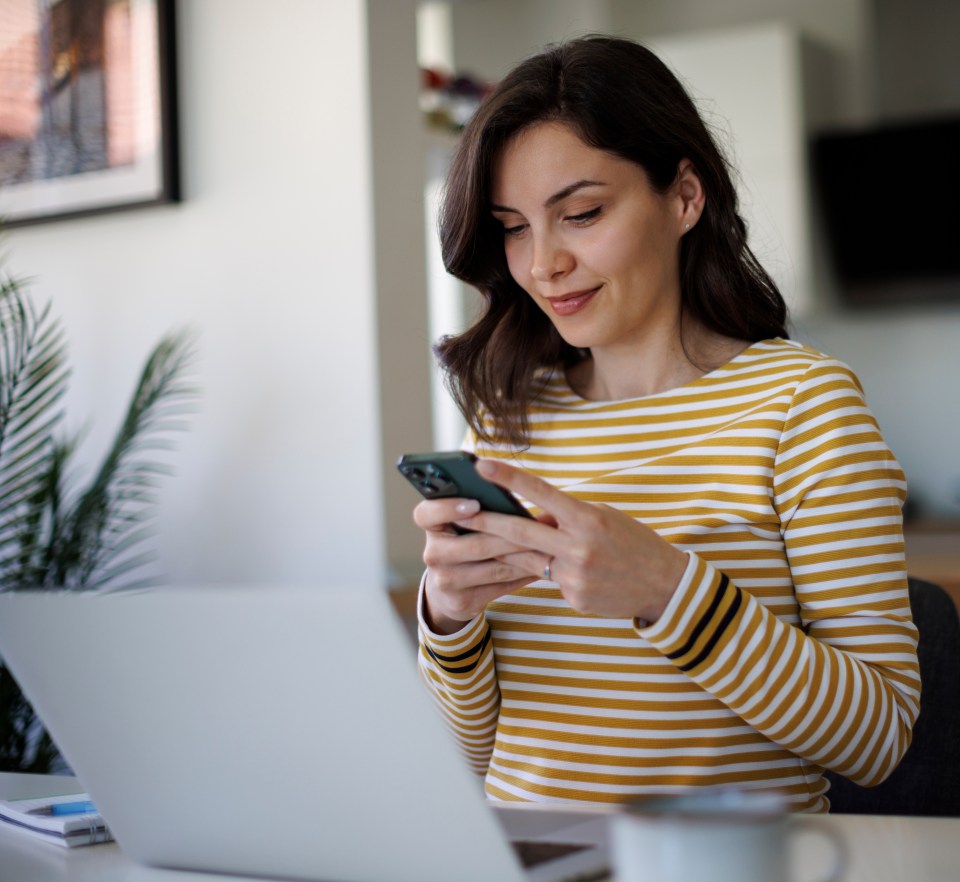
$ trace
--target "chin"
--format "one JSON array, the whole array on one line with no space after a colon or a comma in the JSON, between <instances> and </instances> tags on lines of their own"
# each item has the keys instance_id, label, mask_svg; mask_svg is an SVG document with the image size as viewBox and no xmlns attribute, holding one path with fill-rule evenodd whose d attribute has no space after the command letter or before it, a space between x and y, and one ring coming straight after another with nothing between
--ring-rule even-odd
<instances>
[{"instance_id":1,"label":"chin","mask_svg":"<svg viewBox=\"0 0 960 882\"><path fill-rule=\"evenodd\" d=\"M564 321L557 322L552 316L548 316L552 325L561 338L569 345L576 348L588 348L596 343L597 332L586 327L584 322Z\"/></svg>"},{"instance_id":2,"label":"chin","mask_svg":"<svg viewBox=\"0 0 960 882\"><path fill-rule=\"evenodd\" d=\"M586 329L572 329L568 328L563 330L557 327L557 331L565 342L572 347L584 350L589 350L595 347L604 345L609 335L604 335L599 333L595 330L591 331Z\"/></svg>"}]
</instances>

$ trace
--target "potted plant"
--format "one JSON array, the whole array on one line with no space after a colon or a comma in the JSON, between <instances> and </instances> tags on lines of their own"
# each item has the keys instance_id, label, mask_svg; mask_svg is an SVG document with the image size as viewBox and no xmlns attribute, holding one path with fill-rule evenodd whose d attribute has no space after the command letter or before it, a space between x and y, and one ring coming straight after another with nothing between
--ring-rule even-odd
<instances>
[{"instance_id":1,"label":"potted plant","mask_svg":"<svg viewBox=\"0 0 960 882\"><path fill-rule=\"evenodd\" d=\"M73 458L79 439L63 434L63 399L69 375L64 334L60 323L51 317L49 305L37 312L21 281L4 274L0 275L0 592L111 589L148 585L156 580L149 566L153 558L147 546L160 482L170 470L152 454L169 446L168 433L184 428L183 416L196 399L197 389L186 377L192 353L190 336L180 333L164 337L149 354L119 430L94 477L85 488L76 486ZM54 772L66 770L57 750L0 657L0 771Z\"/></svg>"}]
</instances>

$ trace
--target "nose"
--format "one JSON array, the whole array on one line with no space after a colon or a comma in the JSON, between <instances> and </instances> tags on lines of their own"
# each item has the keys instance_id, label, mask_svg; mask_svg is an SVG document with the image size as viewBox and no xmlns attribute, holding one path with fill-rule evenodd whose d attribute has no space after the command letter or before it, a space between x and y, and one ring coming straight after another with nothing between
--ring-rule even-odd
<instances>
[{"instance_id":1,"label":"nose","mask_svg":"<svg viewBox=\"0 0 960 882\"><path fill-rule=\"evenodd\" d=\"M543 235L535 240L534 244L532 265L530 271L533 278L539 282L550 282L567 274L574 267L574 258L570 251L552 235Z\"/></svg>"}]
</instances>

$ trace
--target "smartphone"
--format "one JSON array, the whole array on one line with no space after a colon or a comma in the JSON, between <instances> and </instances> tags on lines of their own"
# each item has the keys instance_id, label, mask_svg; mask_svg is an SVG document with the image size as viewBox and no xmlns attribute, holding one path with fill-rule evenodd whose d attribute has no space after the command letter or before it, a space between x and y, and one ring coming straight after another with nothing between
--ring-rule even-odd
<instances>
[{"instance_id":1,"label":"smartphone","mask_svg":"<svg viewBox=\"0 0 960 882\"><path fill-rule=\"evenodd\" d=\"M397 463L398 469L426 499L457 497L476 499L483 510L532 518L526 508L507 490L484 479L475 470L476 455L463 451L404 454ZM454 529L461 533L467 531L454 525Z\"/></svg>"}]
</instances>

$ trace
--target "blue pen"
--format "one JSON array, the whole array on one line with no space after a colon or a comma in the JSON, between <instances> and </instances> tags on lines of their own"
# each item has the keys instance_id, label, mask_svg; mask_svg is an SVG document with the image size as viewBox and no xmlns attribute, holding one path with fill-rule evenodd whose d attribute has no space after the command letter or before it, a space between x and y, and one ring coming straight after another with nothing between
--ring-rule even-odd
<instances>
[{"instance_id":1,"label":"blue pen","mask_svg":"<svg viewBox=\"0 0 960 882\"><path fill-rule=\"evenodd\" d=\"M96 812L96 808L92 802L88 800L84 801L55 803L31 810L29 814L54 815L65 815L80 814Z\"/></svg>"}]
</instances>

